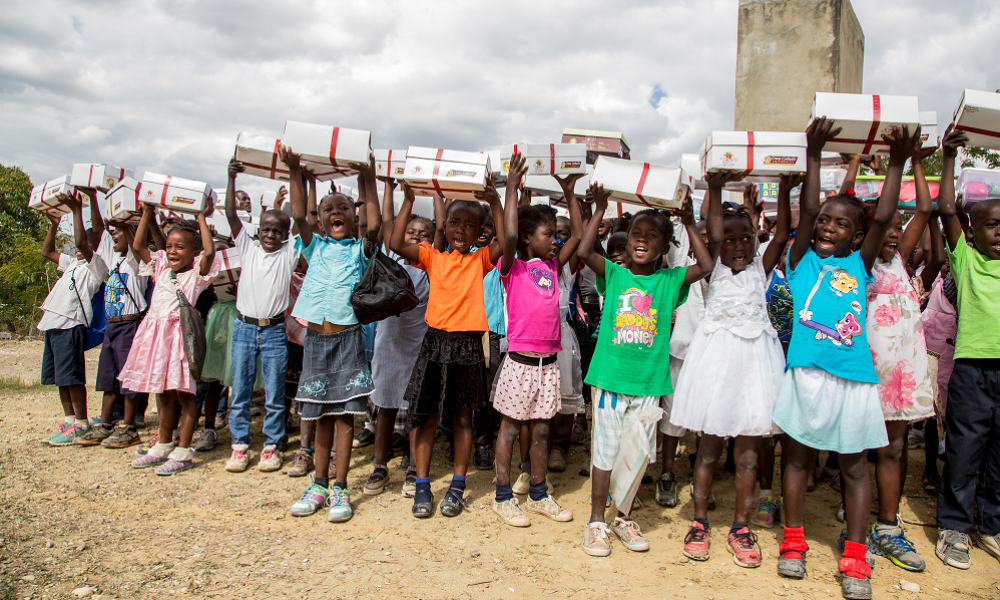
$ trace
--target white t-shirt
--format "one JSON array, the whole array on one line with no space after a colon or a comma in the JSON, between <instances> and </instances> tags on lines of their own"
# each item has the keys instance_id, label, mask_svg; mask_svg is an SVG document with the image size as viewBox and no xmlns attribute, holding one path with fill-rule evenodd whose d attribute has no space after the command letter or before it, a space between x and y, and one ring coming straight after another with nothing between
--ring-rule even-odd
<instances>
[{"instance_id":1,"label":"white t-shirt","mask_svg":"<svg viewBox=\"0 0 1000 600\"><path fill-rule=\"evenodd\" d=\"M92 297L98 291L108 272L107 267L102 259L96 253L90 262L79 260L70 255L60 254L58 269L64 273L53 287L40 308L45 312L37 327L42 332L52 329L68 329L78 325L89 326L92 316Z\"/></svg>"},{"instance_id":2,"label":"white t-shirt","mask_svg":"<svg viewBox=\"0 0 1000 600\"><path fill-rule=\"evenodd\" d=\"M252 239L244 227L235 238L235 244L240 253L240 276L238 285L236 305L238 311L244 316L260 319L282 315L290 303L290 284L299 256L292 239L286 240L280 249L271 253L264 251L258 242Z\"/></svg>"},{"instance_id":3,"label":"white t-shirt","mask_svg":"<svg viewBox=\"0 0 1000 600\"><path fill-rule=\"evenodd\" d=\"M108 265L109 277L106 285L104 298L107 317L117 317L137 314L145 310L147 305L144 295L148 284L148 277L138 275L139 264L131 249L127 249L126 254L122 256L114 250L114 238L106 229L102 235L96 254Z\"/></svg>"}]
</instances>

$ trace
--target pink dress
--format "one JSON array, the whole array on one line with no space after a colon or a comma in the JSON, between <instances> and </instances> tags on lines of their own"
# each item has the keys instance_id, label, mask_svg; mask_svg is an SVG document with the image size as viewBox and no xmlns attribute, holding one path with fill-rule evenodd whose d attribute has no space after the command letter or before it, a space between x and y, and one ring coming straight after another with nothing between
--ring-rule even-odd
<instances>
[{"instance_id":1,"label":"pink dress","mask_svg":"<svg viewBox=\"0 0 1000 600\"><path fill-rule=\"evenodd\" d=\"M929 350L937 352L939 356L937 384L939 389L937 411L938 419L943 419L947 403L949 381L954 367L955 339L957 328L957 312L945 295L943 289L943 278L939 275L933 284L929 301L923 316L927 346Z\"/></svg>"},{"instance_id":2,"label":"pink dress","mask_svg":"<svg viewBox=\"0 0 1000 600\"><path fill-rule=\"evenodd\" d=\"M873 271L874 281L867 287L867 335L879 383L878 388L884 419L889 420L915 421L926 419L934 414L934 383L930 371L918 296L911 284L899 253L888 262L877 259Z\"/></svg>"},{"instance_id":3,"label":"pink dress","mask_svg":"<svg viewBox=\"0 0 1000 600\"><path fill-rule=\"evenodd\" d=\"M191 375L185 359L175 287L169 276L165 251L157 251L151 255L151 262L141 264L139 275L152 275L156 283L148 312L136 331L126 363L118 377L124 388L141 393L161 393L167 390L174 390L194 394L196 382ZM202 291L208 288L218 275L222 264L220 256L216 254L208 275L201 276L198 268L202 255L195 257L193 268L176 276L176 282L190 303L194 305Z\"/></svg>"}]
</instances>

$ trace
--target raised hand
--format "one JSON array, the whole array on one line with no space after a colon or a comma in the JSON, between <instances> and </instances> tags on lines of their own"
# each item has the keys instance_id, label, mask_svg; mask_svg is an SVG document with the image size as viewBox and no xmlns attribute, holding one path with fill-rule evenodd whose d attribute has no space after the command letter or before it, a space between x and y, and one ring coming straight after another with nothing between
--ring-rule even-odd
<instances>
[{"instance_id":1,"label":"raised hand","mask_svg":"<svg viewBox=\"0 0 1000 600\"><path fill-rule=\"evenodd\" d=\"M807 148L809 153L819 157L823 148L828 141L841 133L841 128L833 129L834 121L823 116L812 121L806 129L807 141Z\"/></svg>"}]
</instances>

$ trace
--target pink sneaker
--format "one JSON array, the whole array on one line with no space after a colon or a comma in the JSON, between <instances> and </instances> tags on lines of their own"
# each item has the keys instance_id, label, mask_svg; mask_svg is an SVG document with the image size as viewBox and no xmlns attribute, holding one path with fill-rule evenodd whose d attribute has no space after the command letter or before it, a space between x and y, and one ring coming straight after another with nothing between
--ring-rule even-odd
<instances>
[{"instance_id":1,"label":"pink sneaker","mask_svg":"<svg viewBox=\"0 0 1000 600\"><path fill-rule=\"evenodd\" d=\"M739 566L746 568L755 568L760 566L761 562L761 553L760 548L757 542L757 535L751 532L748 527L744 527L735 534L730 533L728 536L728 549L733 555L735 563Z\"/></svg>"},{"instance_id":2,"label":"pink sneaker","mask_svg":"<svg viewBox=\"0 0 1000 600\"><path fill-rule=\"evenodd\" d=\"M695 521L691 525L684 539L684 546L682 551L684 555L693 560L704 561L709 558L710 538L710 529Z\"/></svg>"}]
</instances>

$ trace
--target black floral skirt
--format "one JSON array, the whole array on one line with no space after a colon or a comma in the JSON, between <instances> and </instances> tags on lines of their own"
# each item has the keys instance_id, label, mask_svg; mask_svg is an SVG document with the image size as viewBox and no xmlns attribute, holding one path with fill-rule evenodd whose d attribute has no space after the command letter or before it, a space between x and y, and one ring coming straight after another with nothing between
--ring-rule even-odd
<instances>
[{"instance_id":1,"label":"black floral skirt","mask_svg":"<svg viewBox=\"0 0 1000 600\"><path fill-rule=\"evenodd\" d=\"M456 409L482 410L488 405L485 384L485 356L483 350L483 332L448 332L433 328L428 328L404 395L409 407L408 431L414 429L425 423L430 415L438 415L441 422L450 423Z\"/></svg>"}]
</instances>

